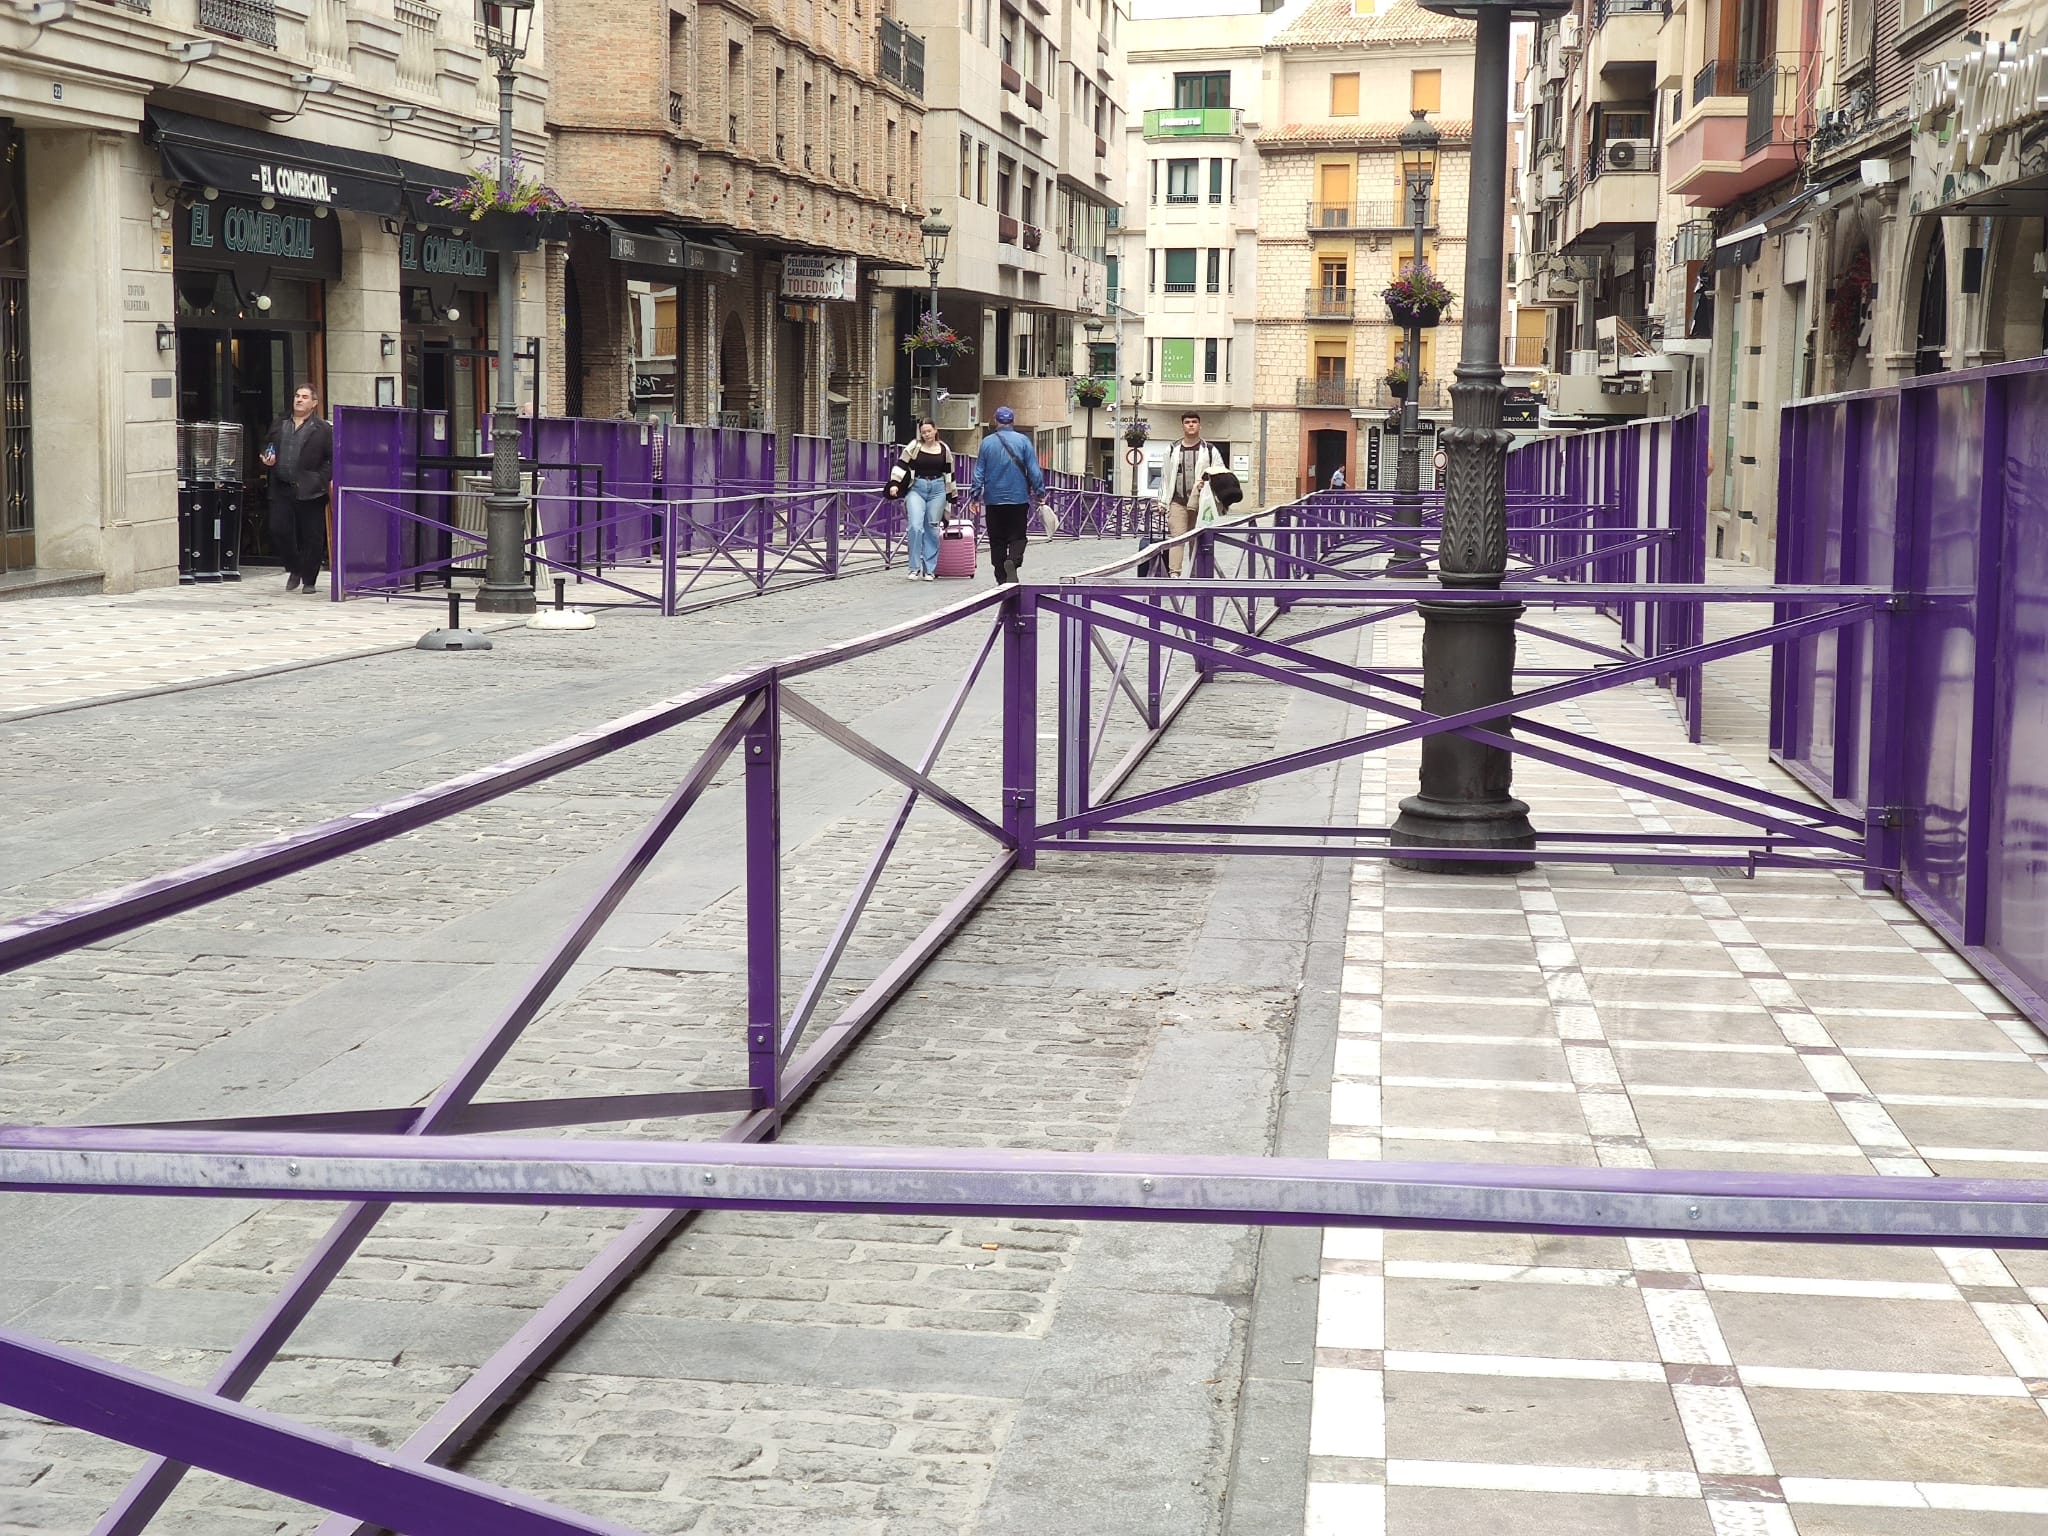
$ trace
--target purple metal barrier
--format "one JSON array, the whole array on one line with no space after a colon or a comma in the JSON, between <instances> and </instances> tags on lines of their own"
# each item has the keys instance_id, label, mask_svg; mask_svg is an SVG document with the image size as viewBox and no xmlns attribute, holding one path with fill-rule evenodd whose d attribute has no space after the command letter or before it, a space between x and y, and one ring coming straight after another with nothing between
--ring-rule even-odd
<instances>
[{"instance_id":1,"label":"purple metal barrier","mask_svg":"<svg viewBox=\"0 0 2048 1536\"><path fill-rule=\"evenodd\" d=\"M320 1536L351 1536L379 1523L417 1531L601 1532L615 1527L439 1471L695 1208L981 1210L1054 1216L2024 1245L2048 1243L2048 1193L2039 1185L1594 1170L1378 1165L1272 1161L740 1146L765 1140L1009 873L1061 852L1335 857L1435 854L1393 845L1391 829L1182 819L1204 797L1451 731L1719 818L1728 831L1648 832L1547 828L1536 858L1564 863L1864 868L1869 831L1864 818L1547 724L1537 710L1762 647L1785 647L1869 623L1887 656L1890 585L1784 584L1767 593L1780 615L1760 630L1634 657L1609 650L1487 709L1439 718L1420 708L1420 688L1393 669L1343 665L1305 647L1318 634L1385 619L1417 602L1499 601L1318 558L1383 536L1367 504L1311 500L1183 535L1193 580L1130 581L1137 550L1075 580L986 591L892 630L736 675L571 738L364 811L0 927L0 973L68 952L415 830L701 718L719 722L714 737L499 1020L429 1104L134 1128L0 1131L0 1189L275 1196L353 1201L201 1393L0 1330L0 1400L145 1446L155 1458L98 1528L109 1536L141 1530L189 1462L338 1511ZM494 1199L629 1206L646 1210L399 1450L374 1450L236 1406L393 1200ZM478 1103L479 1091L736 751L742 756L748 922L746 1080L709 1090ZM781 723L788 719L901 785L895 816L801 988L784 995ZM1229 673L1367 708L1396 724L1124 795L1133 772L1199 689ZM921 798L989 841L991 856L932 921L836 1018L821 1012L842 958ZM815 672L901 644L922 658L927 637L958 625L981 640L924 753L900 759L818 707L804 692ZM954 728L1000 647L1000 804L981 809L936 776ZM1757 600L1756 592L1678 584L1546 580L1519 571L1504 590L1526 604L1648 611ZM714 1144L480 1140L481 1134L712 1113L737 1115ZM1039 807L1041 628L1059 660L1053 712L1057 804ZM1282 602L1309 598L1346 615L1323 629L1270 634ZM1533 533L1587 540L1543 521L1559 503L1529 492ZM669 443L664 470L692 473L690 444ZM1120 757L1108 731L1119 722L1136 740ZM1622 453L1586 475L1632 467Z\"/></svg>"},{"instance_id":2,"label":"purple metal barrier","mask_svg":"<svg viewBox=\"0 0 2048 1536\"><path fill-rule=\"evenodd\" d=\"M1832 802L1867 815L1886 882L1983 970L2038 1024L2048 1025L2048 726L2048 386L2048 359L1922 378L1892 388L1798 403L1784 408L1780 470L1778 572L1780 583L1891 585L1904 616L1894 633L1810 640L1778 657L1773 676L1772 751L1782 764Z\"/></svg>"}]
</instances>

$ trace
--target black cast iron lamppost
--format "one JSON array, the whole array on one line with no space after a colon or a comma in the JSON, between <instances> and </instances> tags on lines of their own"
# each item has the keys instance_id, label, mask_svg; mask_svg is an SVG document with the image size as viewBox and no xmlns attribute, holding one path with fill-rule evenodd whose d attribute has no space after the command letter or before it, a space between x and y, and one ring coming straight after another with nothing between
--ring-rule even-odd
<instances>
[{"instance_id":1,"label":"black cast iron lamppost","mask_svg":"<svg viewBox=\"0 0 2048 1536\"><path fill-rule=\"evenodd\" d=\"M520 492L520 437L514 369L515 327L514 321L515 281L511 252L500 252L498 266L497 362L498 388L493 414L491 490L486 501L486 579L474 603L479 612L531 615L536 607L524 547L529 505ZM535 0L496 0L484 7L484 45L497 66L499 97L499 160L502 174L509 177L513 159L514 68L527 50Z\"/></svg>"},{"instance_id":2,"label":"black cast iron lamppost","mask_svg":"<svg viewBox=\"0 0 2048 1536\"><path fill-rule=\"evenodd\" d=\"M1134 373L1129 380L1131 392L1129 421L1134 423L1143 421L1141 411L1142 389L1147 380L1143 373ZM1140 495L1140 473L1143 459L1141 452L1131 465L1131 495L1134 500ZM1137 443L1132 443L1131 447L1137 447Z\"/></svg>"},{"instance_id":3,"label":"black cast iron lamppost","mask_svg":"<svg viewBox=\"0 0 2048 1536\"><path fill-rule=\"evenodd\" d=\"M1421 526L1419 401L1422 383L1420 314L1412 308L1404 342L1409 379L1407 397L1400 405L1401 420L1396 479L1397 503L1396 520L1407 527ZM1412 262L1418 266L1424 263L1425 230L1439 134L1427 121L1424 109L1413 109L1411 122L1399 135L1401 168L1411 204L1413 239Z\"/></svg>"},{"instance_id":4,"label":"black cast iron lamppost","mask_svg":"<svg viewBox=\"0 0 2048 1536\"><path fill-rule=\"evenodd\" d=\"M939 283L951 229L934 208L920 226L929 281L928 317L934 329L939 319ZM931 370L929 391L930 415L936 425L939 413L939 379L941 364L938 350L934 348L931 353ZM911 436L915 435L915 425L913 421Z\"/></svg>"},{"instance_id":5,"label":"black cast iron lamppost","mask_svg":"<svg viewBox=\"0 0 2048 1536\"><path fill-rule=\"evenodd\" d=\"M1452 389L1453 425L1442 435L1447 468L1437 579L1447 589L1499 589L1506 565L1505 463L1510 434L1502 429L1501 307L1505 242L1510 24L1516 19L1545 19L1571 10L1571 0L1419 0L1422 10L1476 21L1462 348ZM1447 732L1423 739L1420 792L1404 800L1392 834L1396 846L1493 851L1531 849L1536 842L1525 804L1513 798L1511 753ZM1420 603L1424 624L1423 709L1446 717L1506 701L1513 693L1517 601ZM1446 873L1505 874L1532 867L1532 861L1446 859L1400 859L1402 866ZM1511 724L1505 717L1486 723L1497 732Z\"/></svg>"}]
</instances>

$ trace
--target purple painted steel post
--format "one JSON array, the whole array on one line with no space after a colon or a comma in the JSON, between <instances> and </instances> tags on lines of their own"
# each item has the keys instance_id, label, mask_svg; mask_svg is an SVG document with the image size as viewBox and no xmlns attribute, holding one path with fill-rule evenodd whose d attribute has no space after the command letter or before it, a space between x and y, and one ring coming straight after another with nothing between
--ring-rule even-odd
<instances>
[{"instance_id":1,"label":"purple painted steel post","mask_svg":"<svg viewBox=\"0 0 2048 1536\"><path fill-rule=\"evenodd\" d=\"M1979 491L1976 565L1973 597L1974 669L1969 740L1971 745L1963 877L1963 943L1984 946L1989 938L1990 891L1996 866L1991 846L1995 785L2001 766L1998 742L2000 659L1997 646L2004 629L2001 595L2005 587L2005 508L2009 382L2004 377L1991 377L1977 397L1983 414L1981 463L1992 472L1982 474Z\"/></svg>"},{"instance_id":2,"label":"purple painted steel post","mask_svg":"<svg viewBox=\"0 0 2048 1536\"><path fill-rule=\"evenodd\" d=\"M1056 717L1056 808L1062 820L1088 810L1091 777L1092 677L1092 620L1081 615L1061 611L1058 622L1058 703ZM1088 599L1078 592L1073 600L1085 609Z\"/></svg>"},{"instance_id":3,"label":"purple painted steel post","mask_svg":"<svg viewBox=\"0 0 2048 1536\"><path fill-rule=\"evenodd\" d=\"M1038 649L1036 600L1032 588L1019 584L1009 587L999 621L1003 627L1003 823L1016 852L1018 869L1035 868L1038 695Z\"/></svg>"},{"instance_id":4,"label":"purple painted steel post","mask_svg":"<svg viewBox=\"0 0 2048 1536\"><path fill-rule=\"evenodd\" d=\"M1198 580L1213 580L1216 576L1215 551L1212 533L1207 528L1199 528L1190 552L1190 574ZM1213 623L1215 619L1214 598L1204 593L1196 597L1194 605L1196 619L1204 623ZM1205 650L1197 659L1197 676L1205 682L1216 673L1212 652Z\"/></svg>"},{"instance_id":5,"label":"purple painted steel post","mask_svg":"<svg viewBox=\"0 0 2048 1536\"><path fill-rule=\"evenodd\" d=\"M757 1110L779 1111L780 1070L776 1036L781 1017L780 830L779 825L780 705L773 677L765 684L766 706L743 741L745 793L745 859L746 877L749 1083Z\"/></svg>"},{"instance_id":6,"label":"purple painted steel post","mask_svg":"<svg viewBox=\"0 0 2048 1536\"><path fill-rule=\"evenodd\" d=\"M840 526L846 498L844 491L828 493L826 506L830 509L825 519L826 553L825 562L827 573L835 577L840 574L841 554Z\"/></svg>"}]
</instances>

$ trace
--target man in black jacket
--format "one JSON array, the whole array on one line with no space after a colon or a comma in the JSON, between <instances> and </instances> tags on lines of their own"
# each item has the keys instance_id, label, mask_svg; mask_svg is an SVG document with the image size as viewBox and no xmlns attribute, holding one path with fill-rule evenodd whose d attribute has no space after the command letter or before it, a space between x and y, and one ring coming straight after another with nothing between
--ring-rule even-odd
<instances>
[{"instance_id":1,"label":"man in black jacket","mask_svg":"<svg viewBox=\"0 0 2048 1536\"><path fill-rule=\"evenodd\" d=\"M271 528L273 541L288 571L287 592L301 590L314 595L327 541L326 510L332 482L333 438L331 425L317 414L317 395L310 385L301 385L295 392L291 414L278 420L267 436L260 460L270 469Z\"/></svg>"}]
</instances>

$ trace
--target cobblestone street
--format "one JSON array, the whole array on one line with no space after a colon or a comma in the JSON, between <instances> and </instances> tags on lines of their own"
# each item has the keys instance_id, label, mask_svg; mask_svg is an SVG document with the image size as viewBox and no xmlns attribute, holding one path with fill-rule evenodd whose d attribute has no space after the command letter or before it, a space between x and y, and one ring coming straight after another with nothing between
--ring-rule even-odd
<instances>
[{"instance_id":1,"label":"cobblestone street","mask_svg":"<svg viewBox=\"0 0 2048 1536\"><path fill-rule=\"evenodd\" d=\"M2048 1519L2048 1263L2025 1253L719 1212L690 1220L457 1465L652 1533L836 1536L1453 1536L2020 1536ZM1341 861L1056 853L1009 879L788 1122L787 1141L2038 1178L2048 1159L2048 1043L1904 909L1834 875L1554 868L1502 881L1451 880ZM0 1121L94 1123L419 1104L441 1083L717 728L710 717L423 831L0 980ZM664 621L613 616L588 635L505 634L487 657L394 652L0 725L0 901L12 917L394 796L741 669L925 612L964 593L871 574ZM249 1401L387 1446L402 1440L632 1216L603 1210L412 1206L385 1218ZM728 1087L746 1079L740 790L730 766L487 1087L486 1100ZM334 1216L324 1205L0 1196L0 1320L189 1383L203 1382ZM794 724L783 740L785 977L798 987L894 814L896 785ZM1230 678L1202 692L1132 783L1139 789L1387 723L1312 694ZM1761 659L1710 668L1706 742L1687 749L1669 696L1645 684L1587 697L1541 718L1797 792L1763 754ZM895 754L916 755L987 630L980 620L807 677L803 696ZM143 1459L129 1449L0 1411L0 1536L87 1532ZM921 802L825 1008L857 993L987 859L986 839ZM1384 822L1416 776L1414 747L1203 801L1216 820ZM1538 823L1683 831L1713 818L1525 762L1516 780ZM310 1532L317 1512L195 1473L151 1529L183 1536ZM998 692L992 672L974 693L934 778L986 813L996 805ZM1316 642L1331 659L1413 665L1421 631L1412 620ZM1046 581L1122 553L1090 542L1033 547L1028 575ZM593 1128L588 1136L707 1137L723 1124L712 1117ZM1545 623L1600 638L1606 621L1553 615ZM1525 664L1556 665L1563 649L1525 641Z\"/></svg>"}]
</instances>

